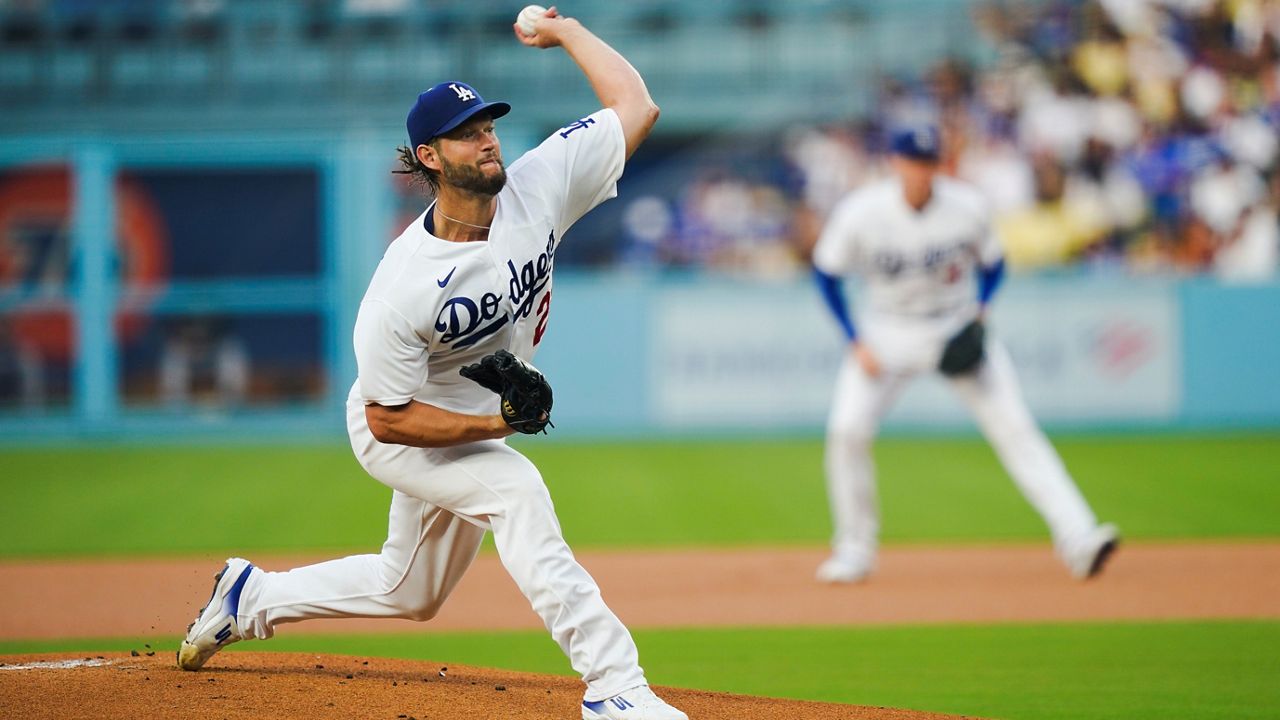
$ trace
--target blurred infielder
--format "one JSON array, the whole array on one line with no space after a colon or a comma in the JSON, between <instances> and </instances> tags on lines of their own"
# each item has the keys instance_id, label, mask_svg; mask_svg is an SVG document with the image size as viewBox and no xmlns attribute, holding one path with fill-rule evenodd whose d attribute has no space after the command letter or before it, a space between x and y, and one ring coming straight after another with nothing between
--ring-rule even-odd
<instances>
[{"instance_id":1,"label":"blurred infielder","mask_svg":"<svg viewBox=\"0 0 1280 720\"><path fill-rule=\"evenodd\" d=\"M1024 404L1008 352L999 341L984 335L985 307L1002 279L1004 265L985 205L975 189L938 175L939 135L933 127L899 129L891 138L893 178L854 191L835 208L814 250L815 274L823 294L851 344L837 380L827 431L826 474L835 531L832 556L818 568L817 579L826 582L857 582L874 570L878 545L879 520L871 448L879 423L908 382L921 373L941 371L971 412L1017 486L1048 524L1057 552L1073 576L1083 579L1096 575L1118 544L1118 530L1109 523L1101 526ZM856 329L843 298L841 276L858 275L861 289Z\"/></svg>"},{"instance_id":2,"label":"blurred infielder","mask_svg":"<svg viewBox=\"0 0 1280 720\"><path fill-rule=\"evenodd\" d=\"M353 338L360 373L349 395L347 423L353 449L368 474L393 489L387 540L379 553L348 557L279 573L264 572L243 559L230 559L216 581L212 598L187 633L178 655L179 666L196 671L223 646L243 639L271 637L280 624L326 617L391 617L427 620L435 615L477 555L485 532L492 529L501 561L586 684L583 719L688 720L686 715L659 699L648 687L632 636L604 602L596 582L575 559L564 539L547 489L535 465L503 442L514 431L538 433L550 422L551 390L529 364L547 327L555 252L564 232L596 205L614 196L626 160L649 133L659 114L639 74L624 58L573 19L559 16L552 8L515 31L522 44L539 48L563 47L586 76L604 108L559 130L505 170L493 121L511 110L506 102L486 102L463 82L443 82L421 94L406 119L411 146L400 150L405 170L432 186L436 200L387 248L360 307Z\"/></svg>"}]
</instances>

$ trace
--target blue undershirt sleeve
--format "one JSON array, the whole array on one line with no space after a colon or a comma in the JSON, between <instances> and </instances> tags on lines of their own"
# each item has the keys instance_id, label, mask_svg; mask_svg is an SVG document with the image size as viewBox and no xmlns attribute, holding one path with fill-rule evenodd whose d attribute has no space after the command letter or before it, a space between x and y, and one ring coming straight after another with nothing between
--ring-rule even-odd
<instances>
[{"instance_id":1,"label":"blue undershirt sleeve","mask_svg":"<svg viewBox=\"0 0 1280 720\"><path fill-rule=\"evenodd\" d=\"M856 339L856 332L848 310L841 279L835 276L829 275L814 267L813 275L828 307L835 317L849 341Z\"/></svg>"},{"instance_id":2,"label":"blue undershirt sleeve","mask_svg":"<svg viewBox=\"0 0 1280 720\"><path fill-rule=\"evenodd\" d=\"M1005 272L1005 261L1001 259L989 266L980 266L978 270L978 300L981 305L985 306L993 296L1003 279Z\"/></svg>"}]
</instances>

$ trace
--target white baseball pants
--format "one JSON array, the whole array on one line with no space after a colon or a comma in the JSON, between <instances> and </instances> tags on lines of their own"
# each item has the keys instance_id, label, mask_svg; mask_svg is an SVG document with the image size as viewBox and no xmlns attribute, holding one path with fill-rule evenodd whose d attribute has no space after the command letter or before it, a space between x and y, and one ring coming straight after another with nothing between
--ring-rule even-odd
<instances>
[{"instance_id":1,"label":"white baseball pants","mask_svg":"<svg viewBox=\"0 0 1280 720\"><path fill-rule=\"evenodd\" d=\"M600 701L646 682L631 635L603 601L597 583L575 559L564 538L548 491L537 468L525 457L497 439L448 448L425 449L379 443L370 435L361 404L348 404L348 429L357 458L372 476L393 489L387 538L379 554L357 555L277 573L253 573L240 598L239 623L244 637L270 638L279 624L314 618L353 617L389 617L427 620L435 615L477 555L486 530L493 530L500 560L587 685L586 701Z\"/></svg>"},{"instance_id":2,"label":"white baseball pants","mask_svg":"<svg viewBox=\"0 0 1280 720\"><path fill-rule=\"evenodd\" d=\"M988 337L985 362L974 375L947 380L968 408L1018 488L1047 524L1059 555L1066 556L1095 526L1097 520L1057 454L1032 417L1022 397L1009 353L999 341ZM839 374L828 424L825 459L829 499L835 528L833 547L836 555L851 562L871 565L878 548L879 516L871 448L880 423L900 393L920 371L888 368L874 379L866 374L852 353L847 353Z\"/></svg>"}]
</instances>

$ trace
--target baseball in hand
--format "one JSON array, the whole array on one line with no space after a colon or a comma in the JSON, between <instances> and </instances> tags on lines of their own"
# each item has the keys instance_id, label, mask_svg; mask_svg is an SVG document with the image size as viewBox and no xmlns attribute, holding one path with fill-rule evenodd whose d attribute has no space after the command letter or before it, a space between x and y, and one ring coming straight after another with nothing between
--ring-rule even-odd
<instances>
[{"instance_id":1,"label":"baseball in hand","mask_svg":"<svg viewBox=\"0 0 1280 720\"><path fill-rule=\"evenodd\" d=\"M517 18L516 22L521 31L527 36L533 37L536 33L535 23L544 16L546 12L546 8L536 4L532 4L524 7L520 12Z\"/></svg>"}]
</instances>

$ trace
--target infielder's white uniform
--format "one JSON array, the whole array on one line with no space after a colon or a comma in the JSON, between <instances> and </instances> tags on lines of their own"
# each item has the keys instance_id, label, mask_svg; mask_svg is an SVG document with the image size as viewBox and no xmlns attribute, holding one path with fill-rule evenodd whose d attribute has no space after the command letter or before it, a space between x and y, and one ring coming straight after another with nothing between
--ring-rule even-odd
<instances>
[{"instance_id":1,"label":"infielder's white uniform","mask_svg":"<svg viewBox=\"0 0 1280 720\"><path fill-rule=\"evenodd\" d=\"M358 460L374 478L394 489L387 539L380 554L360 555L278 573L252 573L240 598L240 630L246 637L269 638L278 624L319 617L403 617L424 620L434 616L478 553L485 530L493 530L501 561L587 684L586 701L598 701L646 683L630 633L604 603L597 584L577 562L565 542L548 492L535 465L498 439L431 450L376 441L366 424L365 404L395 406L416 400L461 414L495 414L498 396L459 374L459 368L503 348L529 361L543 338L551 302L554 255L561 237L584 213L613 196L626 159L624 137L617 114L607 108L562 129L510 166L487 242L449 242L431 235L423 225L430 208L389 245L361 305L354 334L359 376L348 398L348 431Z\"/></svg>"},{"instance_id":2,"label":"infielder's white uniform","mask_svg":"<svg viewBox=\"0 0 1280 720\"><path fill-rule=\"evenodd\" d=\"M984 203L976 191L952 179L937 176L928 203L918 212L906 202L900 181L892 178L853 192L836 207L817 244L813 260L817 270L832 276L857 275L860 281L856 336L879 358L881 375L869 377L852 353L847 353L839 374L828 425L826 459L829 497L835 527L833 560L869 573L877 552L879 524L871 446L880 422L906 384L919 374L936 371L946 341L978 315L977 269L998 264L1002 255ZM1018 487L1047 523L1058 551L1070 567L1089 550L1097 520L1023 402L1008 352L997 340L987 337L985 361L975 374L949 379L950 385L967 405Z\"/></svg>"}]
</instances>

